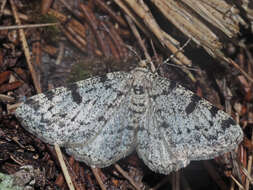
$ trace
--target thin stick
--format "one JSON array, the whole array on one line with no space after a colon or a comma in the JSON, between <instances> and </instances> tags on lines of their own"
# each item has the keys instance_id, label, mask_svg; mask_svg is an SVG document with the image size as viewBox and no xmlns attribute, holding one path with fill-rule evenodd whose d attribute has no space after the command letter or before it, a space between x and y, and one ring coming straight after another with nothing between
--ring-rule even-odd
<instances>
[{"instance_id":1,"label":"thin stick","mask_svg":"<svg viewBox=\"0 0 253 190\"><path fill-rule=\"evenodd\" d=\"M24 20L28 20L29 19L27 15L20 13L18 13L20 19ZM5 8L3 11L3 14L6 15L12 15L11 11L10 10Z\"/></svg>"},{"instance_id":2,"label":"thin stick","mask_svg":"<svg viewBox=\"0 0 253 190\"><path fill-rule=\"evenodd\" d=\"M106 188L98 172L98 168L92 168L91 166L91 169L99 185L102 190L106 190Z\"/></svg>"},{"instance_id":3,"label":"thin stick","mask_svg":"<svg viewBox=\"0 0 253 190\"><path fill-rule=\"evenodd\" d=\"M237 184L240 189L244 190L244 188L238 180L232 175L230 175L231 179Z\"/></svg>"},{"instance_id":4,"label":"thin stick","mask_svg":"<svg viewBox=\"0 0 253 190\"><path fill-rule=\"evenodd\" d=\"M67 167L64 161L62 153L58 144L55 144L54 146L59 162L63 173L66 180L68 186L70 190L75 190L73 183L72 183L70 175L69 175Z\"/></svg>"},{"instance_id":5,"label":"thin stick","mask_svg":"<svg viewBox=\"0 0 253 190\"><path fill-rule=\"evenodd\" d=\"M250 175L248 171L246 169L246 167L245 169L242 165L241 170L247 178L248 181L252 184L253 184L253 179ZM245 189L247 190L246 187Z\"/></svg>"},{"instance_id":6,"label":"thin stick","mask_svg":"<svg viewBox=\"0 0 253 190\"><path fill-rule=\"evenodd\" d=\"M12 30L19 29L32 28L45 27L50 26L54 26L60 24L58 23L46 23L42 24L30 24L22 25L6 26L0 26L0 30Z\"/></svg>"},{"instance_id":7,"label":"thin stick","mask_svg":"<svg viewBox=\"0 0 253 190\"><path fill-rule=\"evenodd\" d=\"M142 189L138 186L140 185L137 185L134 181L127 173L127 172L124 171L118 164L114 164L115 167L121 174L122 175L134 186L137 190L141 190Z\"/></svg>"},{"instance_id":8,"label":"thin stick","mask_svg":"<svg viewBox=\"0 0 253 190\"><path fill-rule=\"evenodd\" d=\"M224 60L226 61L232 65L242 73L249 81L249 82L253 83L253 78L250 77L240 66L235 63L232 59L229 58Z\"/></svg>"},{"instance_id":9,"label":"thin stick","mask_svg":"<svg viewBox=\"0 0 253 190\"><path fill-rule=\"evenodd\" d=\"M15 98L12 97L8 95L2 94L0 94L0 100L4 102L15 102Z\"/></svg>"},{"instance_id":10,"label":"thin stick","mask_svg":"<svg viewBox=\"0 0 253 190\"><path fill-rule=\"evenodd\" d=\"M155 68L154 64L152 62L150 55L149 55L147 50L142 39L141 38L141 37L138 31L130 17L127 15L125 15L125 17L132 31L139 43L141 47L142 48L146 58L150 64L151 66L151 71L154 72L155 72L156 69Z\"/></svg>"},{"instance_id":11,"label":"thin stick","mask_svg":"<svg viewBox=\"0 0 253 190\"><path fill-rule=\"evenodd\" d=\"M37 93L41 93L42 92L38 81L36 73L31 62L31 57L28 46L26 39L25 34L23 29L19 29L19 34L22 44L22 45L26 59L29 69L31 73L34 85L36 89ZM17 10L15 4L13 0L9 0L9 2L10 2L13 14L14 17L17 25L21 25L21 22L17 13Z\"/></svg>"},{"instance_id":12,"label":"thin stick","mask_svg":"<svg viewBox=\"0 0 253 190\"><path fill-rule=\"evenodd\" d=\"M194 66L189 67L182 65L178 65L171 63L164 63L167 65L178 68L187 70L201 72L201 70L197 68L192 67Z\"/></svg>"}]
</instances>

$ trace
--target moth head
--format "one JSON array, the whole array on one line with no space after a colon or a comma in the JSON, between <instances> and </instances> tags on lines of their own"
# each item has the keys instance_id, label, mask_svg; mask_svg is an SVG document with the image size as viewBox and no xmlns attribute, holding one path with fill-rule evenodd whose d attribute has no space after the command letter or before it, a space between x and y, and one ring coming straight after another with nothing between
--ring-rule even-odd
<instances>
[{"instance_id":1,"label":"moth head","mask_svg":"<svg viewBox=\"0 0 253 190\"><path fill-rule=\"evenodd\" d=\"M133 70L132 71L133 80L132 81L132 86L133 92L137 95L141 95L146 93L145 91L149 88L150 84L150 77L149 77L151 73L150 72L147 68L139 67L138 67Z\"/></svg>"}]
</instances>

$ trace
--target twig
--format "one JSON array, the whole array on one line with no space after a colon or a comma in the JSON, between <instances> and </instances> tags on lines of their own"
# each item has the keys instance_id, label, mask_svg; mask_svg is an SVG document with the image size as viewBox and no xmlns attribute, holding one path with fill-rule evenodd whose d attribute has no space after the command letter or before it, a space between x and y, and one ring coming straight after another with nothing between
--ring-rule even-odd
<instances>
[{"instance_id":1,"label":"twig","mask_svg":"<svg viewBox=\"0 0 253 190\"><path fill-rule=\"evenodd\" d=\"M0 95L0 100L4 102L14 102L15 100L16 99L12 97L7 95L1 94Z\"/></svg>"},{"instance_id":2,"label":"twig","mask_svg":"<svg viewBox=\"0 0 253 190\"><path fill-rule=\"evenodd\" d=\"M33 58L32 56L33 60L32 58L33 65L35 65L38 67L36 68L41 68L41 62L42 58L41 45L40 38L41 40L40 36L41 37L40 35L36 35L34 39L35 41L36 42L32 43L32 52ZM41 79L41 75L38 75L38 78L37 78L39 82L42 80L39 79ZM41 87L41 83L40 83L39 84L40 89Z\"/></svg>"},{"instance_id":3,"label":"twig","mask_svg":"<svg viewBox=\"0 0 253 190\"><path fill-rule=\"evenodd\" d=\"M53 1L54 0L42 0L41 3L40 7L41 5L41 12L43 15L47 13L52 5Z\"/></svg>"},{"instance_id":4,"label":"twig","mask_svg":"<svg viewBox=\"0 0 253 190\"><path fill-rule=\"evenodd\" d=\"M19 29L19 34L22 44L22 45L26 59L29 69L31 73L34 85L36 89L37 93L41 93L42 92L38 81L37 76L34 69L32 64L31 61L31 57L28 46L26 39L25 34L23 29ZM21 25L21 22L17 13L17 10L15 4L13 0L9 0L13 13L13 15L17 24L17 25Z\"/></svg>"},{"instance_id":5,"label":"twig","mask_svg":"<svg viewBox=\"0 0 253 190\"><path fill-rule=\"evenodd\" d=\"M72 183L70 175L69 175L67 167L63 158L63 157L62 153L58 144L55 144L54 146L59 162L63 173L66 180L68 186L70 190L75 190L73 183Z\"/></svg>"},{"instance_id":6,"label":"twig","mask_svg":"<svg viewBox=\"0 0 253 190\"><path fill-rule=\"evenodd\" d=\"M69 1L63 0L59 0L70 12L78 18L82 18L81 11L80 13L79 9L73 9L69 3L67 2Z\"/></svg>"},{"instance_id":7,"label":"twig","mask_svg":"<svg viewBox=\"0 0 253 190\"><path fill-rule=\"evenodd\" d=\"M45 27L50 26L54 26L60 24L58 23L47 23L43 24L30 24L22 25L6 26L0 26L0 30L14 30L19 29L32 28Z\"/></svg>"},{"instance_id":8,"label":"twig","mask_svg":"<svg viewBox=\"0 0 253 190\"><path fill-rule=\"evenodd\" d=\"M237 184L240 189L244 190L244 188L238 180L232 175L230 175L231 179Z\"/></svg>"},{"instance_id":9,"label":"twig","mask_svg":"<svg viewBox=\"0 0 253 190\"><path fill-rule=\"evenodd\" d=\"M127 25L123 18L120 16L116 14L115 15L115 11L114 13L109 6L106 6L108 5L104 3L106 2L99 0L94 0L95 4L97 4L99 7L100 8L105 12L109 14L107 15L111 15L109 16L116 21L122 26L127 27Z\"/></svg>"},{"instance_id":10,"label":"twig","mask_svg":"<svg viewBox=\"0 0 253 190\"><path fill-rule=\"evenodd\" d=\"M123 11L129 16L142 31L144 33L148 36L150 37L151 35L151 33L140 23L138 19L137 20L135 16L122 1L118 0L114 0ZM171 37L170 39L172 41L173 41ZM174 41L176 43L177 43L175 39ZM170 37L169 34L168 37Z\"/></svg>"},{"instance_id":11,"label":"twig","mask_svg":"<svg viewBox=\"0 0 253 190\"><path fill-rule=\"evenodd\" d=\"M74 26L75 20L71 20L74 22L68 22L70 23L66 24L65 29L66 27L67 33L69 33L72 37L71 36L72 40L74 38L81 44L84 46L82 47L86 47L87 45L85 33L84 26L79 23L77 24L80 24L82 28L77 28L79 27ZM69 39L70 40L71 42L71 39Z\"/></svg>"},{"instance_id":12,"label":"twig","mask_svg":"<svg viewBox=\"0 0 253 190\"><path fill-rule=\"evenodd\" d=\"M171 63L164 63L167 65L178 68L185 70L188 70L200 72L202 71L196 67L195 68L193 67L189 67L182 65L178 65ZM196 82L196 79L193 80ZM193 78L193 75L192 76Z\"/></svg>"},{"instance_id":13,"label":"twig","mask_svg":"<svg viewBox=\"0 0 253 190\"><path fill-rule=\"evenodd\" d=\"M108 34L111 38L114 44L117 48L118 51L121 58L126 58L128 56L128 52L125 46L124 47L124 43L117 31L116 32L115 28L112 23L106 20L103 22L105 22L108 27L109 25L109 29Z\"/></svg>"},{"instance_id":14,"label":"twig","mask_svg":"<svg viewBox=\"0 0 253 190\"><path fill-rule=\"evenodd\" d=\"M231 183L230 186L229 190L235 190L235 182L230 178L231 179L230 182Z\"/></svg>"},{"instance_id":15,"label":"twig","mask_svg":"<svg viewBox=\"0 0 253 190\"><path fill-rule=\"evenodd\" d=\"M232 65L242 73L249 81L249 82L253 83L253 78L252 78L238 65L231 59L229 58L227 58L224 60Z\"/></svg>"},{"instance_id":16,"label":"twig","mask_svg":"<svg viewBox=\"0 0 253 190\"><path fill-rule=\"evenodd\" d=\"M67 30L62 26L60 24L60 28L61 30L68 39L80 50L85 53L87 52L85 51L87 51L85 47L86 47L87 44L85 40L79 40L82 38L78 38L77 39L78 35L75 36L70 33L69 30ZM102 52L101 53L102 55Z\"/></svg>"},{"instance_id":17,"label":"twig","mask_svg":"<svg viewBox=\"0 0 253 190\"><path fill-rule=\"evenodd\" d=\"M250 175L248 171L246 169L246 167L245 169L242 165L241 170L247 178L247 181L248 179L250 183L253 184L253 179Z\"/></svg>"},{"instance_id":18,"label":"twig","mask_svg":"<svg viewBox=\"0 0 253 190\"><path fill-rule=\"evenodd\" d=\"M147 50L139 33L137 29L133 23L131 19L128 15L125 15L125 17L132 31L139 43L141 47L142 48L146 58L150 64L151 66L151 71L154 72L155 72L156 69L155 68L154 64L152 62L150 55L149 55Z\"/></svg>"},{"instance_id":19,"label":"twig","mask_svg":"<svg viewBox=\"0 0 253 190\"><path fill-rule=\"evenodd\" d=\"M28 20L29 19L27 15L20 13L18 13L20 19L24 20ZM12 12L8 9L4 9L3 14L6 15L12 15Z\"/></svg>"},{"instance_id":20,"label":"twig","mask_svg":"<svg viewBox=\"0 0 253 190\"><path fill-rule=\"evenodd\" d=\"M76 190L83 190L85 189L83 185L82 184L81 178L79 177L81 177L79 171L80 168L78 162L75 162L75 160L73 156L71 157L67 160L64 158L66 164L71 178L74 186Z\"/></svg>"},{"instance_id":21,"label":"twig","mask_svg":"<svg viewBox=\"0 0 253 190\"><path fill-rule=\"evenodd\" d=\"M122 175L134 186L137 190L141 190L141 189L138 184L136 184L132 178L127 174L128 173L124 171L118 164L114 164L115 167L121 174Z\"/></svg>"},{"instance_id":22,"label":"twig","mask_svg":"<svg viewBox=\"0 0 253 190\"><path fill-rule=\"evenodd\" d=\"M0 19L2 17L6 3L7 3L7 0L3 0L2 3L1 7L0 8Z\"/></svg>"},{"instance_id":23,"label":"twig","mask_svg":"<svg viewBox=\"0 0 253 190\"><path fill-rule=\"evenodd\" d=\"M102 190L106 190L106 188L98 172L98 168L92 168L91 166L91 169L99 185Z\"/></svg>"},{"instance_id":24,"label":"twig","mask_svg":"<svg viewBox=\"0 0 253 190\"><path fill-rule=\"evenodd\" d=\"M123 4L122 1L116 0L113 1L118 4L132 19L133 15L129 9L129 7L137 14L142 21L149 30L156 36L160 43L163 47L166 47L173 53L177 52L177 47L173 44L170 36L162 30L161 29L154 18L150 12L149 8L147 6L143 1L131 0L125 0ZM187 65L191 65L191 62L183 53L179 52L176 56L182 63ZM135 20L133 19L136 23L136 24L140 25L140 23L136 22L136 18ZM145 28L142 25L141 29Z\"/></svg>"},{"instance_id":25,"label":"twig","mask_svg":"<svg viewBox=\"0 0 253 190\"><path fill-rule=\"evenodd\" d=\"M109 48L113 58L117 59L115 60L120 60L120 53L119 49L120 49L116 40L116 37L113 36L110 30L107 25L106 25L104 21L99 21L99 27L100 25L102 29L103 27L104 32L105 36L104 34L104 39L103 39L106 43ZM114 35L116 36L115 33Z\"/></svg>"},{"instance_id":26,"label":"twig","mask_svg":"<svg viewBox=\"0 0 253 190\"><path fill-rule=\"evenodd\" d=\"M99 34L98 22L95 16L91 10L90 11L89 7L83 4L80 4L80 7L84 15L86 20L90 26L96 38L100 48L101 48L102 51L105 57L109 57L109 53L103 40L101 36L101 34Z\"/></svg>"}]
</instances>

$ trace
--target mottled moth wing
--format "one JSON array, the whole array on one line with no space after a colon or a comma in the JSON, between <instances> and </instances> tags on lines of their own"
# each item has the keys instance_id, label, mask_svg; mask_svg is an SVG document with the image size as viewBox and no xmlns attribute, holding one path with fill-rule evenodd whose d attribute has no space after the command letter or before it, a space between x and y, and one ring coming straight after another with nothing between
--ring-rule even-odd
<instances>
[{"instance_id":1,"label":"mottled moth wing","mask_svg":"<svg viewBox=\"0 0 253 190\"><path fill-rule=\"evenodd\" d=\"M94 167L105 167L109 166L113 164L120 159L125 157L131 153L135 149L136 145L136 128L131 127L130 124L135 114L128 108L131 96L127 96L120 102L116 103L112 103L114 110L111 112L109 117L107 117L102 130L96 136L80 146L70 147L66 149L67 153L73 155L77 160L84 161L88 165Z\"/></svg>"},{"instance_id":2,"label":"mottled moth wing","mask_svg":"<svg viewBox=\"0 0 253 190\"><path fill-rule=\"evenodd\" d=\"M131 77L128 73L122 72L115 72L99 77L95 77L74 83L66 87L62 87L54 89L45 93L39 94L29 98L16 110L15 114L25 128L30 132L34 134L46 142L50 144L56 143L63 146L80 144L84 144L90 141L96 137L102 132L106 133L105 130L108 130L108 121L110 122L112 118L116 114L117 110L122 108L120 105L124 100L130 87L128 82ZM127 121L122 121L122 127L126 127ZM118 129L109 129L113 131ZM112 127L116 127L116 125L112 125ZM123 129L121 132L125 132Z\"/></svg>"},{"instance_id":3,"label":"mottled moth wing","mask_svg":"<svg viewBox=\"0 0 253 190\"><path fill-rule=\"evenodd\" d=\"M231 151L236 148L238 144L242 141L243 133L239 125L238 126L229 115L213 106L207 101L199 97L189 90L188 90L172 81L159 77L151 77L152 88L148 90L149 98L149 110L146 114L144 119L140 126L137 137L137 152L139 156L150 169L160 173L166 174L186 166L192 160L200 160L209 159L224 153Z\"/></svg>"}]
</instances>

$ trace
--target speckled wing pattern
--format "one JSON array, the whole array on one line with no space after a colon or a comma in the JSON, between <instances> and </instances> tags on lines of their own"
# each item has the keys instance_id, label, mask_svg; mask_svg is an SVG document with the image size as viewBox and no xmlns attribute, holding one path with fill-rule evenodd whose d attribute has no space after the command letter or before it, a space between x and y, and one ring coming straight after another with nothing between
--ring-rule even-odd
<instances>
[{"instance_id":1,"label":"speckled wing pattern","mask_svg":"<svg viewBox=\"0 0 253 190\"><path fill-rule=\"evenodd\" d=\"M138 139L137 152L147 166L152 170L161 173L166 174L179 169L188 165L191 160L201 160L210 159L235 149L242 140L243 136L243 133L241 129L229 115L213 106L209 102L204 99L199 97L194 93L175 83L166 79L156 76L152 83L152 89L149 94L149 110L145 116L144 122L140 124L137 137Z\"/></svg>"},{"instance_id":2,"label":"speckled wing pattern","mask_svg":"<svg viewBox=\"0 0 253 190\"><path fill-rule=\"evenodd\" d=\"M15 114L25 128L46 142L52 144L56 143L66 148L67 153L93 167L106 167L125 157L136 149L138 155L151 170L161 173L166 174L186 166L192 160L209 159L224 153L232 151L242 141L243 133L241 129L229 115L213 106L207 101L174 82L156 75L143 68L137 68L128 73L124 72L115 72L99 77L95 77L64 87L57 88L45 93L39 94L28 99L16 110Z\"/></svg>"},{"instance_id":3,"label":"speckled wing pattern","mask_svg":"<svg viewBox=\"0 0 253 190\"><path fill-rule=\"evenodd\" d=\"M133 130L128 126L130 118L133 117L133 113L129 112L126 103L129 98L128 93L130 87L127 83L131 77L128 73L119 72L111 73L104 76L92 78L72 84L66 87L57 88L45 93L39 94L31 97L18 108L15 113L17 117L28 131L34 134L49 144L57 143L61 146L66 147L68 152L76 157L76 159L81 160L92 166L101 167L105 167L124 157L133 150L135 146Z\"/></svg>"}]
</instances>

